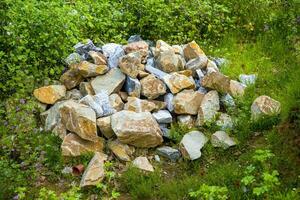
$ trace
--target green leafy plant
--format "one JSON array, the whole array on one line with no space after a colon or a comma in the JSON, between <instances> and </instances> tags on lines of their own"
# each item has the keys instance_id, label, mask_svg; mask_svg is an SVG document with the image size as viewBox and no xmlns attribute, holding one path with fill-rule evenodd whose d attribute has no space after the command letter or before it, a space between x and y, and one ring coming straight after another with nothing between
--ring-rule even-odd
<instances>
[{"instance_id":1,"label":"green leafy plant","mask_svg":"<svg viewBox=\"0 0 300 200\"><path fill-rule=\"evenodd\" d=\"M203 185L202 184L198 190L193 192L189 192L189 196L193 198L195 198L203 200L224 200L228 199L228 189L225 187L215 186L211 186L204 184Z\"/></svg>"}]
</instances>

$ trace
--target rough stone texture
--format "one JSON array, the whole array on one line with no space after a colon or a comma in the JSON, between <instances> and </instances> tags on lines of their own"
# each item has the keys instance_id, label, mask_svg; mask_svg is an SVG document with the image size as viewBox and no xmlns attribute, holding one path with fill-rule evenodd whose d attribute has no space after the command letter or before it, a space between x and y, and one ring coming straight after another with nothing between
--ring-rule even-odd
<instances>
[{"instance_id":1,"label":"rough stone texture","mask_svg":"<svg viewBox=\"0 0 300 200\"><path fill-rule=\"evenodd\" d=\"M196 70L201 69L202 69L206 68L208 61L208 59L206 55L200 55L200 56L190 60L186 63L186 69L192 70L195 75Z\"/></svg>"},{"instance_id":2,"label":"rough stone texture","mask_svg":"<svg viewBox=\"0 0 300 200\"><path fill-rule=\"evenodd\" d=\"M160 145L163 141L162 137L162 133L158 124L152 116L150 112L137 113L129 111L121 111L114 114L111 119L112 127L120 142L138 147L154 147Z\"/></svg>"},{"instance_id":3,"label":"rough stone texture","mask_svg":"<svg viewBox=\"0 0 300 200\"><path fill-rule=\"evenodd\" d=\"M74 48L78 54L79 54L84 58L82 59L87 59L88 57L88 52L91 51L100 51L101 49L95 46L91 40L89 39L83 43L80 42L75 45Z\"/></svg>"},{"instance_id":4,"label":"rough stone texture","mask_svg":"<svg viewBox=\"0 0 300 200\"><path fill-rule=\"evenodd\" d=\"M119 61L119 66L122 72L127 75L131 77L132 78L136 78L139 72L139 70L143 70L144 68L142 64L141 65L141 60L142 58L139 52L134 52L129 54L128 54L121 57Z\"/></svg>"},{"instance_id":5,"label":"rough stone texture","mask_svg":"<svg viewBox=\"0 0 300 200\"><path fill-rule=\"evenodd\" d=\"M154 170L153 166L150 163L146 157L144 157L140 156L140 157L135 158L133 162L133 166L134 166L142 170L147 171L153 172Z\"/></svg>"},{"instance_id":6,"label":"rough stone texture","mask_svg":"<svg viewBox=\"0 0 300 200\"><path fill-rule=\"evenodd\" d=\"M173 98L174 112L177 114L186 114L195 115L197 114L202 100L204 96L204 95L197 91L189 90L185 90L175 95L174 100Z\"/></svg>"},{"instance_id":7,"label":"rough stone texture","mask_svg":"<svg viewBox=\"0 0 300 200\"><path fill-rule=\"evenodd\" d=\"M87 140L94 141L96 137L97 139L96 117L94 110L87 106L82 104L77 103L72 100L68 100L61 106L59 110L60 112L62 122L66 127L66 129L77 134L82 138Z\"/></svg>"},{"instance_id":8,"label":"rough stone texture","mask_svg":"<svg viewBox=\"0 0 300 200\"><path fill-rule=\"evenodd\" d=\"M257 77L255 74L250 74L248 75L244 74L240 74L239 77L240 82L245 85L250 85L255 84Z\"/></svg>"},{"instance_id":9,"label":"rough stone texture","mask_svg":"<svg viewBox=\"0 0 300 200\"><path fill-rule=\"evenodd\" d=\"M227 133L223 131L218 131L213 134L212 134L211 138L211 142L214 147L223 147L221 148L226 149L237 144L236 143L231 137L229 137Z\"/></svg>"},{"instance_id":10,"label":"rough stone texture","mask_svg":"<svg viewBox=\"0 0 300 200\"><path fill-rule=\"evenodd\" d=\"M125 90L129 96L136 97L140 98L141 88L141 84L139 80L137 79L132 78L128 76L126 77L125 86Z\"/></svg>"},{"instance_id":11,"label":"rough stone texture","mask_svg":"<svg viewBox=\"0 0 300 200\"><path fill-rule=\"evenodd\" d=\"M115 94L111 94L109 97L109 100L111 107L117 111L117 112L123 110L124 106L124 104L121 98L118 94L114 93Z\"/></svg>"},{"instance_id":12,"label":"rough stone texture","mask_svg":"<svg viewBox=\"0 0 300 200\"><path fill-rule=\"evenodd\" d=\"M114 136L115 135L111 127L111 116L106 116L108 117L102 117L97 119L96 122L97 126L100 130L103 135L107 138L109 139L110 138Z\"/></svg>"},{"instance_id":13,"label":"rough stone texture","mask_svg":"<svg viewBox=\"0 0 300 200\"><path fill-rule=\"evenodd\" d=\"M216 125L220 127L221 130L233 129L233 123L232 119L229 115L225 113L221 113L218 118L216 122Z\"/></svg>"},{"instance_id":14,"label":"rough stone texture","mask_svg":"<svg viewBox=\"0 0 300 200\"><path fill-rule=\"evenodd\" d=\"M172 48L175 53L180 55L183 56L184 54L183 55L183 50L182 46L178 45L172 45Z\"/></svg>"},{"instance_id":15,"label":"rough stone texture","mask_svg":"<svg viewBox=\"0 0 300 200\"><path fill-rule=\"evenodd\" d=\"M193 128L195 125L195 120L193 116L189 115L178 115L177 118L177 122L186 126L189 128Z\"/></svg>"},{"instance_id":16,"label":"rough stone texture","mask_svg":"<svg viewBox=\"0 0 300 200\"><path fill-rule=\"evenodd\" d=\"M149 75L149 73L141 70L139 70L138 77L140 79L141 79Z\"/></svg>"},{"instance_id":17,"label":"rough stone texture","mask_svg":"<svg viewBox=\"0 0 300 200\"><path fill-rule=\"evenodd\" d=\"M150 73L154 75L160 79L164 79L162 78L164 77L168 74L154 67L155 66L154 64L154 60L153 58L149 58L147 61L147 64L145 66L145 70Z\"/></svg>"},{"instance_id":18,"label":"rough stone texture","mask_svg":"<svg viewBox=\"0 0 300 200\"><path fill-rule=\"evenodd\" d=\"M81 74L79 73L78 69L72 68L71 68L63 74L60 78L61 83L63 83L66 87L69 90L75 87L80 84L83 80L83 78Z\"/></svg>"},{"instance_id":19,"label":"rough stone texture","mask_svg":"<svg viewBox=\"0 0 300 200\"><path fill-rule=\"evenodd\" d=\"M121 98L123 102L127 102L128 96L129 95L125 92L122 91L118 92L118 93Z\"/></svg>"},{"instance_id":20,"label":"rough stone texture","mask_svg":"<svg viewBox=\"0 0 300 200\"><path fill-rule=\"evenodd\" d=\"M155 99L161 95L165 94L166 92L166 87L164 83L160 80L158 79L153 75L148 75L140 81L141 85L141 91L142 95L146 96L149 99Z\"/></svg>"},{"instance_id":21,"label":"rough stone texture","mask_svg":"<svg viewBox=\"0 0 300 200\"><path fill-rule=\"evenodd\" d=\"M68 99L76 100L80 100L82 97L82 95L80 91L76 89L72 89L72 90L66 92L66 94L64 98L62 99L70 100Z\"/></svg>"},{"instance_id":22,"label":"rough stone texture","mask_svg":"<svg viewBox=\"0 0 300 200\"><path fill-rule=\"evenodd\" d=\"M156 61L157 63L157 67L161 70L168 73L173 72L179 71L184 69L185 62L181 57L180 55L174 54L176 53L172 50L170 51L165 51L161 53L158 57Z\"/></svg>"},{"instance_id":23,"label":"rough stone texture","mask_svg":"<svg viewBox=\"0 0 300 200\"><path fill-rule=\"evenodd\" d=\"M188 61L194 58L198 57L202 55L206 55L205 54L203 51L195 41L193 41L189 43L184 46L183 49L185 59Z\"/></svg>"},{"instance_id":24,"label":"rough stone texture","mask_svg":"<svg viewBox=\"0 0 300 200\"><path fill-rule=\"evenodd\" d=\"M53 104L57 101L65 97L66 93L66 87L63 85L49 85L51 86L46 86L36 89L35 89L33 93L36 98L41 102L47 104Z\"/></svg>"},{"instance_id":25,"label":"rough stone texture","mask_svg":"<svg viewBox=\"0 0 300 200\"><path fill-rule=\"evenodd\" d=\"M194 160L200 158L201 156L201 150L208 140L207 138L202 132L198 131L192 131L186 134L185 134L180 143L180 150L183 157L190 160Z\"/></svg>"},{"instance_id":26,"label":"rough stone texture","mask_svg":"<svg viewBox=\"0 0 300 200\"><path fill-rule=\"evenodd\" d=\"M179 92L184 89L193 89L195 88L195 84L194 80L192 80L188 77L184 75L174 72L175 73L167 74L167 75L163 77L163 80L173 94L175 94Z\"/></svg>"},{"instance_id":27,"label":"rough stone texture","mask_svg":"<svg viewBox=\"0 0 300 200\"><path fill-rule=\"evenodd\" d=\"M82 61L83 58L77 53L72 53L65 59L64 60L67 65L71 65L79 63L81 61Z\"/></svg>"},{"instance_id":28,"label":"rough stone texture","mask_svg":"<svg viewBox=\"0 0 300 200\"><path fill-rule=\"evenodd\" d=\"M226 94L222 96L220 100L223 105L227 108L235 107L235 103L233 98L230 94L226 93Z\"/></svg>"},{"instance_id":29,"label":"rough stone texture","mask_svg":"<svg viewBox=\"0 0 300 200\"><path fill-rule=\"evenodd\" d=\"M228 91L233 97L242 96L243 96L245 88L246 88L246 85L243 84L237 81L233 80L231 80L230 83L230 90Z\"/></svg>"},{"instance_id":30,"label":"rough stone texture","mask_svg":"<svg viewBox=\"0 0 300 200\"><path fill-rule=\"evenodd\" d=\"M103 138L99 137L94 138L94 140L92 141L88 141L83 139L77 135L73 133L69 133L69 134L65 136L61 146L63 156L78 156L91 152L102 152L104 147L104 142Z\"/></svg>"},{"instance_id":31,"label":"rough stone texture","mask_svg":"<svg viewBox=\"0 0 300 200\"><path fill-rule=\"evenodd\" d=\"M127 102L124 107L124 110L127 110L137 112L150 112L156 109L156 105L154 103L147 100L143 100L135 97L128 97L127 100Z\"/></svg>"},{"instance_id":32,"label":"rough stone texture","mask_svg":"<svg viewBox=\"0 0 300 200\"><path fill-rule=\"evenodd\" d=\"M213 90L209 92L204 96L200 105L198 114L197 118L196 123L197 126L201 126L208 122L211 122L216 119L215 118L219 109L220 109L218 92Z\"/></svg>"},{"instance_id":33,"label":"rough stone texture","mask_svg":"<svg viewBox=\"0 0 300 200\"><path fill-rule=\"evenodd\" d=\"M94 90L96 94L103 90L107 91L108 95L109 95L112 93L117 93L122 87L125 80L125 75L117 68L113 68L107 73L103 75L98 76L93 80L91 82L92 87Z\"/></svg>"},{"instance_id":34,"label":"rough stone texture","mask_svg":"<svg viewBox=\"0 0 300 200\"><path fill-rule=\"evenodd\" d=\"M174 110L173 102L174 96L172 93L169 93L164 96L164 101L167 105L167 109L171 112L175 111Z\"/></svg>"},{"instance_id":35,"label":"rough stone texture","mask_svg":"<svg viewBox=\"0 0 300 200\"><path fill-rule=\"evenodd\" d=\"M139 42L137 41L142 41L142 39L140 35L132 35L132 37L131 35L127 41L128 43Z\"/></svg>"},{"instance_id":36,"label":"rough stone texture","mask_svg":"<svg viewBox=\"0 0 300 200\"><path fill-rule=\"evenodd\" d=\"M112 55L108 58L108 65L110 69L117 67L118 67L119 61L120 58L125 55L125 53L122 47L121 46L117 46L115 50Z\"/></svg>"},{"instance_id":37,"label":"rough stone texture","mask_svg":"<svg viewBox=\"0 0 300 200\"><path fill-rule=\"evenodd\" d=\"M102 153L96 152L94 156L90 162L89 163L83 175L80 183L80 187L90 186L92 185L94 186L98 184L103 180L105 176L105 172L104 163L107 159L107 155L106 155Z\"/></svg>"},{"instance_id":38,"label":"rough stone texture","mask_svg":"<svg viewBox=\"0 0 300 200\"><path fill-rule=\"evenodd\" d=\"M123 144L117 140L113 140L108 142L108 147L119 160L126 161L131 161L131 157L134 152L134 148L130 148L127 144Z\"/></svg>"},{"instance_id":39,"label":"rough stone texture","mask_svg":"<svg viewBox=\"0 0 300 200\"><path fill-rule=\"evenodd\" d=\"M107 58L100 52L93 51L89 51L88 53L90 57L92 57L94 64L99 65L107 65Z\"/></svg>"},{"instance_id":40,"label":"rough stone texture","mask_svg":"<svg viewBox=\"0 0 300 200\"><path fill-rule=\"evenodd\" d=\"M168 44L162 40L157 40L156 45L155 51L154 52L154 56L157 57L162 53L168 51L173 51L173 48Z\"/></svg>"},{"instance_id":41,"label":"rough stone texture","mask_svg":"<svg viewBox=\"0 0 300 200\"><path fill-rule=\"evenodd\" d=\"M125 49L126 54L128 54L132 52L140 52L141 56L142 56L142 60L145 60L147 56L148 52L148 49L149 45L144 41L136 41L138 42L133 42L128 44L124 46L123 47L124 51Z\"/></svg>"},{"instance_id":42,"label":"rough stone texture","mask_svg":"<svg viewBox=\"0 0 300 200\"><path fill-rule=\"evenodd\" d=\"M180 158L181 154L179 150L172 148L168 146L162 146L164 147L160 147L156 149L157 154L161 156L169 159L174 162L175 162Z\"/></svg>"},{"instance_id":43,"label":"rough stone texture","mask_svg":"<svg viewBox=\"0 0 300 200\"><path fill-rule=\"evenodd\" d=\"M79 72L82 76L86 78L89 77L93 77L99 75L105 74L108 70L108 69L107 65L99 65L91 63L86 61L83 61L78 64L78 68Z\"/></svg>"},{"instance_id":44,"label":"rough stone texture","mask_svg":"<svg viewBox=\"0 0 300 200\"><path fill-rule=\"evenodd\" d=\"M204 77L201 82L201 85L208 88L217 90L218 92L225 93L230 91L230 78L218 72L213 72L211 73L210 73L205 76Z\"/></svg>"},{"instance_id":45,"label":"rough stone texture","mask_svg":"<svg viewBox=\"0 0 300 200\"><path fill-rule=\"evenodd\" d=\"M79 86L79 89L81 93L83 96L90 95L95 95L95 93L90 83L88 82L81 82Z\"/></svg>"},{"instance_id":46,"label":"rough stone texture","mask_svg":"<svg viewBox=\"0 0 300 200\"><path fill-rule=\"evenodd\" d=\"M251 109L252 118L255 119L259 119L260 117L267 116L274 116L279 114L281 110L281 103L273 99L268 96L264 95L261 96L257 97L252 104Z\"/></svg>"},{"instance_id":47,"label":"rough stone texture","mask_svg":"<svg viewBox=\"0 0 300 200\"><path fill-rule=\"evenodd\" d=\"M208 60L207 67L206 66L207 74L209 74L213 72L219 72L219 70L216 64L214 64L216 63L210 60Z\"/></svg>"},{"instance_id":48,"label":"rough stone texture","mask_svg":"<svg viewBox=\"0 0 300 200\"><path fill-rule=\"evenodd\" d=\"M155 118L158 123L172 123L172 116L169 111L165 110L160 110L156 112L155 112L152 114L154 118Z\"/></svg>"},{"instance_id":49,"label":"rough stone texture","mask_svg":"<svg viewBox=\"0 0 300 200\"><path fill-rule=\"evenodd\" d=\"M166 109L167 104L165 102L156 100L149 100L147 101L151 102L155 104L155 109L152 111L156 112L160 110Z\"/></svg>"},{"instance_id":50,"label":"rough stone texture","mask_svg":"<svg viewBox=\"0 0 300 200\"><path fill-rule=\"evenodd\" d=\"M112 43L108 43L102 46L103 55L107 58L111 57L119 46L120 47L122 48L122 46L118 44Z\"/></svg>"}]
</instances>

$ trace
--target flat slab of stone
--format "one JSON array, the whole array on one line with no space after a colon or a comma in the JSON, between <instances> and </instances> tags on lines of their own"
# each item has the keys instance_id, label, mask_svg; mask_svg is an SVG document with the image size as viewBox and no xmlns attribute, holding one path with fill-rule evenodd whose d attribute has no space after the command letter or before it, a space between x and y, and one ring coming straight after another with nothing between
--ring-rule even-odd
<instances>
[{"instance_id":1,"label":"flat slab of stone","mask_svg":"<svg viewBox=\"0 0 300 200\"><path fill-rule=\"evenodd\" d=\"M181 92L177 94L176 94L173 100L174 112L177 114L186 114L195 115L197 114L201 103L203 98L204 98L204 94L200 93L201 92L190 90L185 90Z\"/></svg>"},{"instance_id":2,"label":"flat slab of stone","mask_svg":"<svg viewBox=\"0 0 300 200\"><path fill-rule=\"evenodd\" d=\"M194 89L195 87L195 81L192 79L182 74L175 72L172 73L167 75L163 77L163 80L173 94L175 94L179 92L184 89Z\"/></svg>"},{"instance_id":3,"label":"flat slab of stone","mask_svg":"<svg viewBox=\"0 0 300 200\"><path fill-rule=\"evenodd\" d=\"M169 111L165 110L160 110L156 112L155 112L152 114L154 118L155 118L158 123L172 123L172 116Z\"/></svg>"},{"instance_id":4,"label":"flat slab of stone","mask_svg":"<svg viewBox=\"0 0 300 200\"><path fill-rule=\"evenodd\" d=\"M134 148L122 143L117 140L113 140L108 142L108 147L118 159L124 161L128 162L131 161L131 157L134 152Z\"/></svg>"},{"instance_id":5,"label":"flat slab of stone","mask_svg":"<svg viewBox=\"0 0 300 200\"><path fill-rule=\"evenodd\" d=\"M170 160L174 162L176 162L181 156L181 154L179 150L168 146L162 146L164 147L160 147L156 149L157 154Z\"/></svg>"},{"instance_id":6,"label":"flat slab of stone","mask_svg":"<svg viewBox=\"0 0 300 200\"><path fill-rule=\"evenodd\" d=\"M251 110L252 118L255 119L259 119L260 117L267 116L275 116L279 114L281 110L281 103L273 99L268 96L264 95L261 96L257 97L254 101L251 106Z\"/></svg>"},{"instance_id":7,"label":"flat slab of stone","mask_svg":"<svg viewBox=\"0 0 300 200\"><path fill-rule=\"evenodd\" d=\"M33 95L41 102L47 104L53 104L64 97L65 97L66 93L66 87L63 85L48 85L50 86L45 86L34 90Z\"/></svg>"},{"instance_id":8,"label":"flat slab of stone","mask_svg":"<svg viewBox=\"0 0 300 200\"><path fill-rule=\"evenodd\" d=\"M137 112L150 112L156 109L156 104L150 101L141 99L134 97L128 97L127 100L127 102L124 107L124 110L127 110Z\"/></svg>"},{"instance_id":9,"label":"flat slab of stone","mask_svg":"<svg viewBox=\"0 0 300 200\"><path fill-rule=\"evenodd\" d=\"M147 158L145 157L140 156L140 157L135 158L133 162L132 162L134 167L136 167L142 170L147 171L153 172L154 170L153 166L151 164Z\"/></svg>"}]
</instances>

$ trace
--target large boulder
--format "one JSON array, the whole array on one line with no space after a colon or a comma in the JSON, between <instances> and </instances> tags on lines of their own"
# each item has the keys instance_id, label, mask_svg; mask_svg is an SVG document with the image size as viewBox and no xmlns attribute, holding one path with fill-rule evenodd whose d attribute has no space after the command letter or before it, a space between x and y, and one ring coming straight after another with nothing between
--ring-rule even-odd
<instances>
[{"instance_id":1,"label":"large boulder","mask_svg":"<svg viewBox=\"0 0 300 200\"><path fill-rule=\"evenodd\" d=\"M108 70L108 69L107 65L99 65L91 63L86 61L83 61L78 64L78 68L79 72L82 76L86 78L89 77L93 77L99 75L105 74Z\"/></svg>"},{"instance_id":2,"label":"large boulder","mask_svg":"<svg viewBox=\"0 0 300 200\"><path fill-rule=\"evenodd\" d=\"M218 131L213 134L212 134L211 138L211 142L214 147L220 147L224 149L226 149L232 146L236 145L236 142L230 137L229 136L226 132L222 131Z\"/></svg>"},{"instance_id":3,"label":"large boulder","mask_svg":"<svg viewBox=\"0 0 300 200\"><path fill-rule=\"evenodd\" d=\"M66 87L63 85L49 85L51 86L46 86L36 89L35 89L33 93L36 98L41 102L47 104L53 104L57 101L65 97L66 93Z\"/></svg>"},{"instance_id":4,"label":"large boulder","mask_svg":"<svg viewBox=\"0 0 300 200\"><path fill-rule=\"evenodd\" d=\"M264 95L261 96L257 97L252 104L251 109L252 118L255 119L259 119L260 117L269 116L274 116L279 114L281 110L281 103L273 99L268 96Z\"/></svg>"},{"instance_id":5,"label":"large boulder","mask_svg":"<svg viewBox=\"0 0 300 200\"><path fill-rule=\"evenodd\" d=\"M94 90L96 94L103 90L107 91L108 95L109 95L112 93L117 93L122 87L125 80L125 75L121 72L119 68L113 68L107 73L103 75L98 76L94 79L91 82L92 87Z\"/></svg>"},{"instance_id":6,"label":"large boulder","mask_svg":"<svg viewBox=\"0 0 300 200\"><path fill-rule=\"evenodd\" d=\"M201 157L201 150L208 140L207 138L202 132L198 131L192 131L186 134L185 134L180 143L180 150L184 158L191 160L193 160L197 159Z\"/></svg>"},{"instance_id":7,"label":"large boulder","mask_svg":"<svg viewBox=\"0 0 300 200\"><path fill-rule=\"evenodd\" d=\"M87 153L94 152L102 152L104 147L104 139L100 137L95 137L93 141L84 140L84 139L73 133L69 133L69 134L65 136L61 146L62 154L64 156L79 156Z\"/></svg>"},{"instance_id":8,"label":"large boulder","mask_svg":"<svg viewBox=\"0 0 300 200\"><path fill-rule=\"evenodd\" d=\"M162 137L162 133L158 124L151 114L150 112L145 112L137 113L129 111L120 111L120 112L113 114L111 120L112 128L115 133L120 141L120 142L138 147L154 147L160 145L163 141Z\"/></svg>"},{"instance_id":9,"label":"large boulder","mask_svg":"<svg viewBox=\"0 0 300 200\"><path fill-rule=\"evenodd\" d=\"M77 103L72 100L70 100L63 103L63 105L59 108L62 122L65 125L66 129L77 134L82 138L86 140L93 141L97 138L96 117L96 115L93 109L88 106L78 103Z\"/></svg>"},{"instance_id":10,"label":"large boulder","mask_svg":"<svg viewBox=\"0 0 300 200\"><path fill-rule=\"evenodd\" d=\"M141 85L141 91L142 95L143 95L149 99L155 99L161 95L165 94L166 92L166 87L164 83L153 75L148 75L140 81Z\"/></svg>"},{"instance_id":11,"label":"large boulder","mask_svg":"<svg viewBox=\"0 0 300 200\"><path fill-rule=\"evenodd\" d=\"M135 97L128 97L127 100L127 102L124 107L124 110L127 110L137 112L150 112L156 109L156 107L155 103L152 102L147 100L143 100Z\"/></svg>"},{"instance_id":12,"label":"large boulder","mask_svg":"<svg viewBox=\"0 0 300 200\"><path fill-rule=\"evenodd\" d=\"M194 80L185 75L175 72L172 73L167 75L163 77L163 80L173 94L175 94L179 92L184 89L193 89L195 88L195 84Z\"/></svg>"},{"instance_id":13,"label":"large boulder","mask_svg":"<svg viewBox=\"0 0 300 200\"><path fill-rule=\"evenodd\" d=\"M192 59L196 58L202 55L205 55L204 51L203 51L195 41L193 41L187 44L183 47L183 51L185 59L188 61Z\"/></svg>"},{"instance_id":14,"label":"large boulder","mask_svg":"<svg viewBox=\"0 0 300 200\"><path fill-rule=\"evenodd\" d=\"M205 95L197 91L189 90L185 90L175 95L174 100L173 98L174 112L177 114L186 114L195 115L197 114L202 100L204 96Z\"/></svg>"}]
</instances>

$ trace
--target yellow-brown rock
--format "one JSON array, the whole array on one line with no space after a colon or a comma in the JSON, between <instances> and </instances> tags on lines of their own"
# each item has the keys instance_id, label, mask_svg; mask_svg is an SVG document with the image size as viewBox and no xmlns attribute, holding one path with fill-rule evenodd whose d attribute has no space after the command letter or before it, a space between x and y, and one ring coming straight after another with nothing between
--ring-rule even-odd
<instances>
[{"instance_id":1,"label":"yellow-brown rock","mask_svg":"<svg viewBox=\"0 0 300 200\"><path fill-rule=\"evenodd\" d=\"M114 136L115 135L111 127L111 116L106 116L108 117L104 117L98 118L96 122L98 127L103 135L107 138L109 139L110 138Z\"/></svg>"},{"instance_id":2,"label":"yellow-brown rock","mask_svg":"<svg viewBox=\"0 0 300 200\"><path fill-rule=\"evenodd\" d=\"M174 112L177 114L186 114L195 115L197 114L202 100L204 96L205 95L197 91L189 90L185 90L175 95L174 100L173 98Z\"/></svg>"},{"instance_id":3,"label":"yellow-brown rock","mask_svg":"<svg viewBox=\"0 0 300 200\"><path fill-rule=\"evenodd\" d=\"M99 75L105 74L108 70L109 69L107 65L99 65L91 63L86 61L83 61L78 64L78 68L79 72L82 76L86 78L89 77L93 77Z\"/></svg>"},{"instance_id":4,"label":"yellow-brown rock","mask_svg":"<svg viewBox=\"0 0 300 200\"><path fill-rule=\"evenodd\" d=\"M99 65L107 65L107 60L105 56L101 53L100 52L90 51L89 54L92 58L94 62L94 64Z\"/></svg>"},{"instance_id":5,"label":"yellow-brown rock","mask_svg":"<svg viewBox=\"0 0 300 200\"><path fill-rule=\"evenodd\" d=\"M166 93L166 87L164 83L159 79L154 76L155 75L151 75L153 74L147 76L140 81L141 85L141 91L142 95L143 95L149 99L154 99Z\"/></svg>"},{"instance_id":6,"label":"yellow-brown rock","mask_svg":"<svg viewBox=\"0 0 300 200\"><path fill-rule=\"evenodd\" d=\"M254 119L259 119L260 117L269 116L274 116L279 114L281 110L281 103L273 99L268 96L264 95L261 96L257 97L254 101L251 107L251 112L253 120Z\"/></svg>"},{"instance_id":7,"label":"yellow-brown rock","mask_svg":"<svg viewBox=\"0 0 300 200\"><path fill-rule=\"evenodd\" d=\"M116 111L120 111L123 110L124 106L124 104L121 98L118 94L114 93L115 94L111 94L109 97L109 100L110 104Z\"/></svg>"},{"instance_id":8,"label":"yellow-brown rock","mask_svg":"<svg viewBox=\"0 0 300 200\"><path fill-rule=\"evenodd\" d=\"M184 56L186 60L187 61L188 61L201 55L205 55L204 51L203 51L195 41L193 41L187 44L183 47Z\"/></svg>"},{"instance_id":9,"label":"yellow-brown rock","mask_svg":"<svg viewBox=\"0 0 300 200\"><path fill-rule=\"evenodd\" d=\"M63 85L49 85L51 86L46 86L36 89L35 89L33 93L36 98L41 102L47 104L53 104L57 101L63 98L66 94L66 87Z\"/></svg>"},{"instance_id":10,"label":"yellow-brown rock","mask_svg":"<svg viewBox=\"0 0 300 200\"><path fill-rule=\"evenodd\" d=\"M66 87L69 90L75 87L80 84L83 80L84 79L82 75L80 74L78 69L76 69L77 64L76 66L71 68L63 74L60 78L61 83L63 83Z\"/></svg>"},{"instance_id":11,"label":"yellow-brown rock","mask_svg":"<svg viewBox=\"0 0 300 200\"><path fill-rule=\"evenodd\" d=\"M113 140L108 142L108 147L119 160L126 161L131 161L131 157L134 152L134 147L130 147L129 145L125 144L122 143L117 140Z\"/></svg>"},{"instance_id":12,"label":"yellow-brown rock","mask_svg":"<svg viewBox=\"0 0 300 200\"><path fill-rule=\"evenodd\" d=\"M163 77L163 80L173 94L175 94L179 92L184 89L193 89L195 88L195 84L194 80L188 77L177 72L173 72L175 73L167 74L167 75Z\"/></svg>"},{"instance_id":13,"label":"yellow-brown rock","mask_svg":"<svg viewBox=\"0 0 300 200\"><path fill-rule=\"evenodd\" d=\"M229 77L222 74L218 72L212 72L212 73L205 75L201 83L203 87L205 87L216 90L219 92L223 93L227 93L230 92L230 79Z\"/></svg>"},{"instance_id":14,"label":"yellow-brown rock","mask_svg":"<svg viewBox=\"0 0 300 200\"><path fill-rule=\"evenodd\" d=\"M127 102L124 107L124 110L127 110L137 112L150 112L156 109L156 105L152 102L147 100L143 100L135 97L128 97Z\"/></svg>"}]
</instances>

